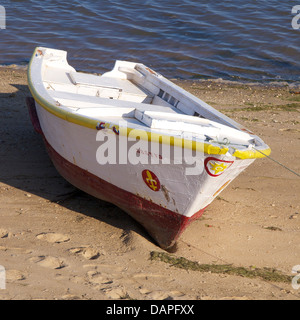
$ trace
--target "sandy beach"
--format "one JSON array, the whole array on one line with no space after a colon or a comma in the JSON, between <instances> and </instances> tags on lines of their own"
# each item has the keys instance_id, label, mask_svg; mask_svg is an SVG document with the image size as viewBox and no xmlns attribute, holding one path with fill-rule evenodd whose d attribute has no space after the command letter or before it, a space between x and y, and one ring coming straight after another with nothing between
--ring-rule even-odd
<instances>
[{"instance_id":1,"label":"sandy beach","mask_svg":"<svg viewBox=\"0 0 300 320\"><path fill-rule=\"evenodd\" d=\"M298 276L291 270L300 263L300 178L267 158L257 160L225 189L206 210L203 216L188 227L179 241L176 252L168 253L159 248L137 223L117 207L94 198L74 188L58 174L47 155L42 139L33 129L27 110L25 98L30 95L27 85L26 71L13 68L0 68L0 265L5 268L5 288L0 288L0 300L42 299L51 300L81 299L106 300L259 300L300 300L300 288L292 287L292 278ZM300 173L300 89L284 83L264 85L217 81L174 81L179 85L259 135L272 149L271 157Z\"/></svg>"}]
</instances>

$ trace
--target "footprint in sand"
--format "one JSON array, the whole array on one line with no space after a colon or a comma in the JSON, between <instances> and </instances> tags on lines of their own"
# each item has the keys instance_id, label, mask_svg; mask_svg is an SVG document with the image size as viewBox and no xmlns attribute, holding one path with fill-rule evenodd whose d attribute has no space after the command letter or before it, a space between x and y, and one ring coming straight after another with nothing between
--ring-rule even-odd
<instances>
[{"instance_id":1,"label":"footprint in sand","mask_svg":"<svg viewBox=\"0 0 300 320\"><path fill-rule=\"evenodd\" d=\"M155 290L151 292L148 292L147 294L147 298L151 300L178 300L185 299L185 294L179 291L167 291Z\"/></svg>"},{"instance_id":2,"label":"footprint in sand","mask_svg":"<svg viewBox=\"0 0 300 320\"><path fill-rule=\"evenodd\" d=\"M115 300L116 299L125 299L128 295L126 289L122 287L115 287L117 288L107 289L109 290L104 290L106 296L111 299Z\"/></svg>"},{"instance_id":3,"label":"footprint in sand","mask_svg":"<svg viewBox=\"0 0 300 320\"><path fill-rule=\"evenodd\" d=\"M28 260L35 263L40 266L47 268L54 269L60 269L66 267L66 265L63 260L60 259L60 258L49 256L37 256L39 257L34 257Z\"/></svg>"},{"instance_id":4,"label":"footprint in sand","mask_svg":"<svg viewBox=\"0 0 300 320\"><path fill-rule=\"evenodd\" d=\"M26 279L26 277L21 271L17 270L6 270L6 280L9 282L13 282L22 280Z\"/></svg>"},{"instance_id":5,"label":"footprint in sand","mask_svg":"<svg viewBox=\"0 0 300 320\"><path fill-rule=\"evenodd\" d=\"M81 255L86 259L89 260L94 260L98 258L101 254L104 255L104 253L99 251L98 249L89 247L75 247L77 248L72 248L68 250L70 253L78 255L80 254Z\"/></svg>"},{"instance_id":6,"label":"footprint in sand","mask_svg":"<svg viewBox=\"0 0 300 320\"><path fill-rule=\"evenodd\" d=\"M41 233L36 236L37 238L37 239L46 241L50 243L59 243L66 242L70 240L70 237L67 235L57 233L53 233L52 232L48 233Z\"/></svg>"},{"instance_id":7,"label":"footprint in sand","mask_svg":"<svg viewBox=\"0 0 300 320\"><path fill-rule=\"evenodd\" d=\"M96 271L90 271L88 272L87 273L87 278L89 283L96 285L103 285L112 284L113 282L113 280L109 278L104 274L102 274Z\"/></svg>"}]
</instances>

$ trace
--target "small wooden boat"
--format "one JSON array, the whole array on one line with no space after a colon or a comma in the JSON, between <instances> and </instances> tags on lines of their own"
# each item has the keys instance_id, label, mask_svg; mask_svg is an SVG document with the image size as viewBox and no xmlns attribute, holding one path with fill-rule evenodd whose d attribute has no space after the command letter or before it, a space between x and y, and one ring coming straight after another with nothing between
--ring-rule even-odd
<instances>
[{"instance_id":1,"label":"small wooden boat","mask_svg":"<svg viewBox=\"0 0 300 320\"><path fill-rule=\"evenodd\" d=\"M28 84L34 100L33 105L28 99L31 119L36 130L43 136L48 153L59 173L74 186L98 198L112 203L121 208L142 225L159 245L165 249L171 248L188 225L202 214L204 210L223 189L240 173L256 159L269 155L270 149L260 138L242 126L168 80L143 64L124 61L116 61L114 68L101 76L77 72L67 61L67 52L38 46L33 53L28 70Z\"/></svg>"}]
</instances>

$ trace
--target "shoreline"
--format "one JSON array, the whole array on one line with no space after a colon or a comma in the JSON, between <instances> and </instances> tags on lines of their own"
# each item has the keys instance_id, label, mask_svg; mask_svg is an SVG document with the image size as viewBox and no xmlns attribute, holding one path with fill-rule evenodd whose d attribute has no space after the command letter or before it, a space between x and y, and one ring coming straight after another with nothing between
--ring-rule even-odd
<instances>
[{"instance_id":1,"label":"shoreline","mask_svg":"<svg viewBox=\"0 0 300 320\"><path fill-rule=\"evenodd\" d=\"M0 264L6 269L6 290L0 290L0 299L6 300L37 299L146 300L265 300L300 300L300 291L293 288L291 283L244 276L237 273L213 272L216 265L232 265L235 271L240 267L250 271L256 268L262 270L273 269L284 275L293 277L292 268L300 263L300 229L299 178L266 158L257 160L238 177L218 196L199 219L189 226L178 243L178 249L169 260L180 259L208 266L206 272L177 268L167 261L151 259L151 253L164 251L156 246L143 229L126 214L114 206L89 196L71 186L57 173L49 159L41 138L33 130L26 107L25 98L30 95L27 85L26 70L0 67L0 159ZM300 96L288 86L248 84L206 80L179 80L169 79L235 120L243 124L257 134L271 146L271 156L300 173Z\"/></svg>"},{"instance_id":2,"label":"shoreline","mask_svg":"<svg viewBox=\"0 0 300 320\"><path fill-rule=\"evenodd\" d=\"M200 79L202 78L193 79L171 78L167 78L170 80L176 82L190 82L188 83L197 82L206 82L219 83L227 85L240 85L255 86L278 87L284 87L288 86L291 90L294 87L300 87L300 81L282 80L278 79L278 80L272 79L274 80L232 80L220 78ZM0 63L0 69L17 70L27 71L28 67L28 64L15 64L1 65ZM84 71L79 69L78 68L77 72L89 73L93 73L93 72ZM98 73L94 73L96 74L101 75Z\"/></svg>"}]
</instances>

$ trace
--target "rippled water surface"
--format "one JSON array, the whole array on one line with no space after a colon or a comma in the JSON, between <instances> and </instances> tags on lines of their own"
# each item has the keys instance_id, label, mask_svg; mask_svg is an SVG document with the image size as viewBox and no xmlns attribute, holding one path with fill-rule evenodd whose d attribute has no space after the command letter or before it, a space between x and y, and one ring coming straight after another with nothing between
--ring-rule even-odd
<instances>
[{"instance_id":1,"label":"rippled water surface","mask_svg":"<svg viewBox=\"0 0 300 320\"><path fill-rule=\"evenodd\" d=\"M77 69L86 71L103 72L112 68L115 60L120 59L143 63L166 76L186 79L215 78L246 80L277 80L300 81L300 31L292 28L291 22L294 15L290 12L297 1L242 1L238 0L217 2L213 1L187 0L154 0L148 1L128 0L74 1L0 0L0 5L4 6L6 11L6 29L0 29L0 64L27 63L36 45L68 50L68 62Z\"/></svg>"}]
</instances>

